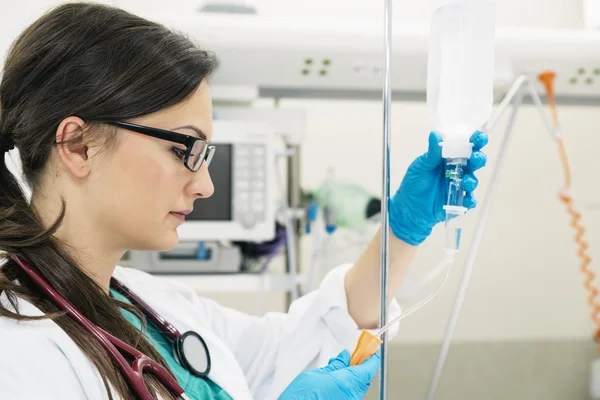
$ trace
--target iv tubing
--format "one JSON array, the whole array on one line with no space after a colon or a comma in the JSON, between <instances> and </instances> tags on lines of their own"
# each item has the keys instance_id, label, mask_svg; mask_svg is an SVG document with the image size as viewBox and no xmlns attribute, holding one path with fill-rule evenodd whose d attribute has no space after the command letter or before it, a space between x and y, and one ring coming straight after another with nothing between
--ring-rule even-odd
<instances>
[{"instance_id":1,"label":"iv tubing","mask_svg":"<svg viewBox=\"0 0 600 400\"><path fill-rule=\"evenodd\" d=\"M392 0L385 0L384 13L384 44L385 48L384 61L383 100L384 107L383 114L383 173L381 211L381 232L380 277L380 327L385 326L387 320L388 304L387 306L388 296L388 278L389 262L388 257L389 251L389 216L388 209L390 194L390 127L391 105L391 52L392 30ZM380 351L381 363L379 394L380 400L385 400L387 397L387 382L388 344L387 335L383 334Z\"/></svg>"},{"instance_id":2,"label":"iv tubing","mask_svg":"<svg viewBox=\"0 0 600 400\"><path fill-rule=\"evenodd\" d=\"M490 184L488 188L484 199L480 218L475 231L475 235L467 257L467 263L463 271L458 291L446 329L442 346L428 393L427 394L427 400L433 400L436 391L441 377L442 372L449 349L451 339L459 317L461 308L466 294L471 275L473 271L477 254L482 240L490 210L493 197L497 184L513 129L519 107L522 101L524 93L518 90L523 81L522 79L518 86L512 85L517 88L513 93L515 94L512 113L504 135L498 155L496 166L493 171ZM498 114L502 111L498 109ZM497 119L492 122L496 123Z\"/></svg>"},{"instance_id":3,"label":"iv tubing","mask_svg":"<svg viewBox=\"0 0 600 400\"><path fill-rule=\"evenodd\" d=\"M415 305L411 307L389 322L383 327L378 330L375 335L380 336L384 333L390 328L397 322L403 319L421 308L434 298L439 292L443 287L447 280L452 262L452 258L444 258L435 268L436 270L443 267L445 263L446 272L443 279L438 288L425 298Z\"/></svg>"}]
</instances>

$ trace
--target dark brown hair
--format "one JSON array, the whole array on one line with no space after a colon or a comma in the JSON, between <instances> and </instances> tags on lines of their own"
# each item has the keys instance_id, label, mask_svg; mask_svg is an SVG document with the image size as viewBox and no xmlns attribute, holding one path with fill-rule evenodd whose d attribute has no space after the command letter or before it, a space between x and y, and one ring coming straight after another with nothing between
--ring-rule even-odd
<instances>
[{"instance_id":1,"label":"dark brown hair","mask_svg":"<svg viewBox=\"0 0 600 400\"><path fill-rule=\"evenodd\" d=\"M149 114L179 103L188 98L213 72L214 56L198 48L187 38L160 25L113 7L73 2L51 10L28 27L14 42L7 56L0 85L0 134L11 138L19 150L25 179L35 192L52 150L58 125L67 116L79 116L92 129L96 129L104 147L116 143L116 131L97 127L94 121L111 120L121 121ZM142 315L133 307L115 301L81 270L76 261L69 253L67 244L59 242L53 235L60 225L69 199L64 199L61 215L49 230L44 227L25 197L15 178L2 160L0 166L0 249L30 262L60 293L92 322L167 367L166 362L138 330L121 315L118 307L124 307L133 312L145 323ZM7 295L12 307L0 303L0 317L22 320L35 319L10 310L17 307L17 297L26 299L43 311L46 318L51 318L68 334L99 370L111 399L111 387L125 400L134 399L126 382L98 341L46 298L12 261L8 260L0 271L0 292ZM146 378L147 384L167 399L173 398L152 378Z\"/></svg>"}]
</instances>

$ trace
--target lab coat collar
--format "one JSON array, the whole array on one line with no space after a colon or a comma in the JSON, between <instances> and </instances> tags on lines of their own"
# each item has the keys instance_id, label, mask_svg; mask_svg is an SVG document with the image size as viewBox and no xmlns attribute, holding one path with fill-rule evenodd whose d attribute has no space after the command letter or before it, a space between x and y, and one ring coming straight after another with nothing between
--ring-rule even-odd
<instances>
[{"instance_id":1,"label":"lab coat collar","mask_svg":"<svg viewBox=\"0 0 600 400\"><path fill-rule=\"evenodd\" d=\"M188 331L194 331L202 337L208 347L211 360L211 368L208 378L227 392L232 399L239 400L249 400L253 398L244 374L231 350L227 347L225 343L206 326L206 322L201 320L201 314L191 307L173 309L174 299L169 298L173 293L149 292L134 282L128 282L125 276L120 276L118 267L114 274L120 281L141 298L160 315L177 328L182 334ZM177 301L177 305L186 304L182 301Z\"/></svg>"},{"instance_id":2,"label":"lab coat collar","mask_svg":"<svg viewBox=\"0 0 600 400\"><path fill-rule=\"evenodd\" d=\"M211 331L207 328L199 313L191 307L175 309L169 306L174 303L170 293L163 293L159 290L151 292L127 277L118 273L119 267L114 274L119 280L147 303L160 315L164 317L182 333L192 330L198 333L204 340L209 350L211 359L211 369L208 378L228 393L231 398L237 400L253 400L244 374L230 349ZM45 314L31 303L22 299L18 299L19 312L24 315L35 316L41 316ZM51 328L55 327L55 322L49 319L43 319L38 321L28 321L28 323ZM65 332L61 330L59 336L64 338L58 342L62 345L71 344L71 340ZM5 293L1 293L0 301L14 311ZM89 365L80 365L79 372L88 370ZM94 373L97 377L98 382L101 382L97 371L94 367ZM177 304L185 304L182 300Z\"/></svg>"}]
</instances>

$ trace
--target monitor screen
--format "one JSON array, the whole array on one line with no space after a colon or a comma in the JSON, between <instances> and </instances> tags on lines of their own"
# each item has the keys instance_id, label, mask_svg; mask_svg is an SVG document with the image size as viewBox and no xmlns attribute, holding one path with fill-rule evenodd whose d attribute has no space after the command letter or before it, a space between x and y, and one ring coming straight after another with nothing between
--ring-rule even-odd
<instances>
[{"instance_id":1,"label":"monitor screen","mask_svg":"<svg viewBox=\"0 0 600 400\"><path fill-rule=\"evenodd\" d=\"M232 156L233 146L230 144L216 144L216 150L209 169L210 175L214 185L214 194L209 198L201 198L196 200L194 204L194 211L185 218L189 221L229 221L233 219L232 206Z\"/></svg>"}]
</instances>

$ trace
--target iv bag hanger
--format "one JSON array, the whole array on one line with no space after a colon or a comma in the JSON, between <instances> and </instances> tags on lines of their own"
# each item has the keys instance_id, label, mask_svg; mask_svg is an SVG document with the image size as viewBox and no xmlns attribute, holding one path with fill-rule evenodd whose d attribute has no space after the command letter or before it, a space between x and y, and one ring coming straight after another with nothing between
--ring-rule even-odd
<instances>
[{"instance_id":1,"label":"iv bag hanger","mask_svg":"<svg viewBox=\"0 0 600 400\"><path fill-rule=\"evenodd\" d=\"M442 374L452 338L460 313L475 264L476 258L485 229L491 206L497 181L502 167L515 122L518 109L522 102L526 90L539 112L552 140L559 139L562 135L560 128L554 128L545 110L541 100L531 80L527 75L523 74L516 78L496 110L485 125L483 131L488 132L492 130L508 108L512 103L512 112L503 138L495 167L492 172L489 186L483 201L482 208L475 231L474 240L468 252L466 265L463 271L458 290L446 328L444 338L434 373L427 396L427 400L433 400L436 391Z\"/></svg>"}]
</instances>

